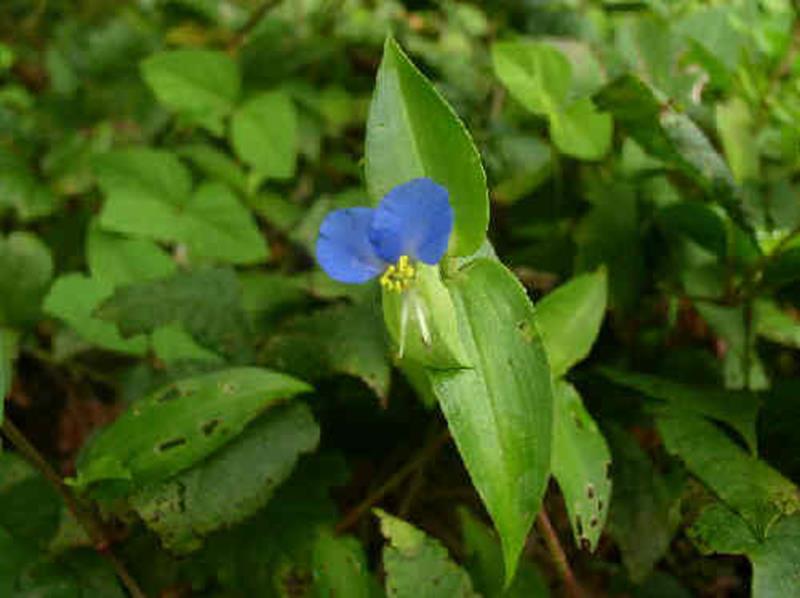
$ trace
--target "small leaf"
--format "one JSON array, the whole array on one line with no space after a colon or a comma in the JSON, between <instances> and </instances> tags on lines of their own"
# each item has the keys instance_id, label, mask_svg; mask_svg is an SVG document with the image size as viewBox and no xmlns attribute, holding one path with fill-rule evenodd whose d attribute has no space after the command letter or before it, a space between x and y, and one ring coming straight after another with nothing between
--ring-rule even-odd
<instances>
[{"instance_id":1,"label":"small leaf","mask_svg":"<svg viewBox=\"0 0 800 598\"><path fill-rule=\"evenodd\" d=\"M758 144L752 142L755 134L753 120L747 104L740 98L734 97L725 102L716 105L716 121L726 158L733 174L738 183L742 183L749 180L758 180L760 172Z\"/></svg>"},{"instance_id":2,"label":"small leaf","mask_svg":"<svg viewBox=\"0 0 800 598\"><path fill-rule=\"evenodd\" d=\"M464 267L447 284L453 296L461 337L471 368L457 371L427 370L440 405L465 465L501 537L507 583L513 578L526 537L538 510L549 477L553 404L551 377L543 344L536 327L533 307L518 281L499 263L481 257Z\"/></svg>"},{"instance_id":3,"label":"small leaf","mask_svg":"<svg viewBox=\"0 0 800 598\"><path fill-rule=\"evenodd\" d=\"M14 372L14 362L16 350L16 337L10 331L0 328L0 427L3 424L5 400L11 388Z\"/></svg>"},{"instance_id":4,"label":"small leaf","mask_svg":"<svg viewBox=\"0 0 800 598\"><path fill-rule=\"evenodd\" d=\"M348 598L371 598L371 581L364 549L357 539L349 536L336 536L327 530L321 530L314 545L313 554L314 588L315 595L321 598L342 596Z\"/></svg>"},{"instance_id":5,"label":"small leaf","mask_svg":"<svg viewBox=\"0 0 800 598\"><path fill-rule=\"evenodd\" d=\"M598 112L590 98L584 98L563 109L550 112L550 134L557 148L563 153L584 160L599 160L607 154L611 146L613 126L611 115Z\"/></svg>"},{"instance_id":6,"label":"small leaf","mask_svg":"<svg viewBox=\"0 0 800 598\"><path fill-rule=\"evenodd\" d=\"M4 238L0 235L0 286L3 290L0 300L0 326L23 326L33 324L39 316L41 302L44 296L53 273L54 266L49 248L35 235L25 232L14 232Z\"/></svg>"},{"instance_id":7,"label":"small leaf","mask_svg":"<svg viewBox=\"0 0 800 598\"><path fill-rule=\"evenodd\" d=\"M571 84L571 65L565 56L556 48L548 44L526 41L499 42L492 45L492 57L495 73L517 101L533 112L542 115L549 115L559 110L566 100Z\"/></svg>"},{"instance_id":8,"label":"small leaf","mask_svg":"<svg viewBox=\"0 0 800 598\"><path fill-rule=\"evenodd\" d=\"M148 486L138 491L131 499L132 505L151 529L158 534L164 546L173 552L186 553L201 548L204 537L216 530L244 520L252 515L269 501L278 486L289 477L300 455L316 448L319 440L319 428L305 404L297 403L292 405L276 407L249 426L234 440L202 462L161 484ZM225 433L226 418L212 417L206 421L198 421L202 433L209 436Z\"/></svg>"},{"instance_id":9,"label":"small leaf","mask_svg":"<svg viewBox=\"0 0 800 598\"><path fill-rule=\"evenodd\" d=\"M770 528L781 515L794 513L800 510L800 493L794 485L766 463L749 454L735 443L720 429L702 417L679 411L669 411L657 417L658 428L668 451L680 457L686 464L687 468L710 488L725 503L745 520L756 538L762 540L767 537Z\"/></svg>"},{"instance_id":10,"label":"small leaf","mask_svg":"<svg viewBox=\"0 0 800 598\"><path fill-rule=\"evenodd\" d=\"M450 559L446 550L437 540L431 538L413 526L380 510L376 510L382 533L390 543L384 547L383 561L386 572L386 593L391 598L438 598L444 596L458 598L477 597L468 574Z\"/></svg>"},{"instance_id":11,"label":"small leaf","mask_svg":"<svg viewBox=\"0 0 800 598\"><path fill-rule=\"evenodd\" d=\"M604 437L583 404L580 396L572 385L561 380L555 387L555 418L552 463L553 473L562 492L577 545L591 552L595 549L604 525L611 499L611 481L607 475L612 462L609 449Z\"/></svg>"},{"instance_id":12,"label":"small leaf","mask_svg":"<svg viewBox=\"0 0 800 598\"><path fill-rule=\"evenodd\" d=\"M386 41L368 118L365 154L365 176L371 197L375 203L395 186L420 177L428 177L447 188L455 216L454 229L449 250L456 255L469 255L479 248L485 237L489 216L489 207L485 174L481 165L480 156L464 126L444 99L411 62L390 36Z\"/></svg>"},{"instance_id":13,"label":"small leaf","mask_svg":"<svg viewBox=\"0 0 800 598\"><path fill-rule=\"evenodd\" d=\"M221 118L230 112L239 95L240 77L236 63L224 52L200 49L182 49L162 52L150 56L141 63L142 77L162 104L207 127L214 133L221 133Z\"/></svg>"},{"instance_id":14,"label":"small leaf","mask_svg":"<svg viewBox=\"0 0 800 598\"><path fill-rule=\"evenodd\" d=\"M682 201L665 206L657 214L657 220L665 229L678 233L690 239L718 257L723 258L728 255L728 236L725 219L710 206L703 203L692 201Z\"/></svg>"},{"instance_id":15,"label":"small leaf","mask_svg":"<svg viewBox=\"0 0 800 598\"><path fill-rule=\"evenodd\" d=\"M287 179L293 177L298 149L298 127L295 109L289 96L284 91L274 91L260 94L249 100L236 111L231 122L230 136L234 148L240 159L250 165L258 175L271 178Z\"/></svg>"},{"instance_id":16,"label":"small leaf","mask_svg":"<svg viewBox=\"0 0 800 598\"><path fill-rule=\"evenodd\" d=\"M222 151L209 144L199 143L192 143L175 148L178 155L187 160L210 179L220 181L239 192L245 192L247 188L247 178L243 168L235 159Z\"/></svg>"},{"instance_id":17,"label":"small leaf","mask_svg":"<svg viewBox=\"0 0 800 598\"><path fill-rule=\"evenodd\" d=\"M93 484L105 481L128 481L138 485L159 481L189 468L240 434L246 425L271 405L310 390L306 384L288 376L267 370L254 368L234 368L181 380L161 388L135 403L121 417L95 437L80 458L77 477L71 483L84 492Z\"/></svg>"},{"instance_id":18,"label":"small leaf","mask_svg":"<svg viewBox=\"0 0 800 598\"><path fill-rule=\"evenodd\" d=\"M800 348L800 323L788 312L782 309L773 301L769 299L759 299L754 304L754 311L755 327L758 334L769 340L788 347Z\"/></svg>"},{"instance_id":19,"label":"small leaf","mask_svg":"<svg viewBox=\"0 0 800 598\"><path fill-rule=\"evenodd\" d=\"M218 355L198 345L191 335L185 331L180 324L174 323L154 330L151 336L151 344L156 357L167 364L184 361L194 361L220 363L223 359Z\"/></svg>"},{"instance_id":20,"label":"small leaf","mask_svg":"<svg viewBox=\"0 0 800 598\"><path fill-rule=\"evenodd\" d=\"M114 324L95 317L93 312L99 305L113 294L113 288L111 284L95 278L90 278L78 273L64 274L56 280L44 301L44 310L49 314L64 321L80 336L88 342L104 349L136 355L144 355L146 351L146 339L142 336L123 338Z\"/></svg>"},{"instance_id":21,"label":"small leaf","mask_svg":"<svg viewBox=\"0 0 800 598\"><path fill-rule=\"evenodd\" d=\"M536 321L547 351L549 364L554 377L559 377L565 374L570 368L588 355L600 329L605 313L607 301L607 275L605 269L601 269L596 272L575 277L544 297L536 306Z\"/></svg>"},{"instance_id":22,"label":"small leaf","mask_svg":"<svg viewBox=\"0 0 800 598\"><path fill-rule=\"evenodd\" d=\"M130 238L102 231L98 226L91 226L88 234L86 254L92 277L114 287L167 276L176 270L176 265L169 255L155 243L149 240Z\"/></svg>"}]
</instances>

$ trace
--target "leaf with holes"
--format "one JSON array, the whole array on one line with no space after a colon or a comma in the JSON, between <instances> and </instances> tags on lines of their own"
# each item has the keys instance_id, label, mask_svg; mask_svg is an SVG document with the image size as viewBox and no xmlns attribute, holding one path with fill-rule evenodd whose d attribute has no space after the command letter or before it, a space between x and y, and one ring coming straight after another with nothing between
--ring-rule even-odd
<instances>
[{"instance_id":1,"label":"leaf with holes","mask_svg":"<svg viewBox=\"0 0 800 598\"><path fill-rule=\"evenodd\" d=\"M76 478L71 480L71 484L83 492L102 482L121 482L122 489L127 491L129 486L157 482L188 468L215 451L240 434L247 424L273 404L310 390L308 385L286 375L264 369L250 368L234 368L177 381L132 404L128 411L96 437L81 455Z\"/></svg>"},{"instance_id":2,"label":"leaf with holes","mask_svg":"<svg viewBox=\"0 0 800 598\"><path fill-rule=\"evenodd\" d=\"M489 207L485 176L479 154L462 122L429 81L423 76L390 36L386 41L368 118L365 154L365 175L371 198L376 202L395 186L420 177L429 177L448 189L455 219L450 249L455 255L469 255L479 248L484 240L489 220Z\"/></svg>"},{"instance_id":3,"label":"leaf with holes","mask_svg":"<svg viewBox=\"0 0 800 598\"><path fill-rule=\"evenodd\" d=\"M581 398L573 386L561 380L555 387L555 418L552 463L553 473L563 494L576 542L580 547L590 551L595 549L605 522L611 497L611 481L610 477L611 455L605 439L590 414L586 411Z\"/></svg>"},{"instance_id":4,"label":"leaf with holes","mask_svg":"<svg viewBox=\"0 0 800 598\"><path fill-rule=\"evenodd\" d=\"M244 520L253 514L269 501L278 486L289 477L300 455L315 449L319 441L319 429L308 408L301 403L275 407L244 430L237 438L205 460L161 484L147 486L131 497L131 504L145 522L160 538L163 545L173 552L188 553L201 547L205 537L212 532ZM215 433L213 426L226 426L225 422L219 419L217 424L204 424L209 435Z\"/></svg>"}]
</instances>

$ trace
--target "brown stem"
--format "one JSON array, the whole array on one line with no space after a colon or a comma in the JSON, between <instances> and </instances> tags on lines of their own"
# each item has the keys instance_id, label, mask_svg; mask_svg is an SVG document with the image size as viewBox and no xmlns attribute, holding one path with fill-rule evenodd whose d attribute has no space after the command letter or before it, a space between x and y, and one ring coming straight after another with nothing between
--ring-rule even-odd
<instances>
[{"instance_id":1,"label":"brown stem","mask_svg":"<svg viewBox=\"0 0 800 598\"><path fill-rule=\"evenodd\" d=\"M229 54L235 54L244 43L251 32L257 26L268 11L274 6L278 4L278 0L266 0L253 11L248 19L228 44L227 49Z\"/></svg>"},{"instance_id":2,"label":"brown stem","mask_svg":"<svg viewBox=\"0 0 800 598\"><path fill-rule=\"evenodd\" d=\"M90 538L96 550L106 558L112 566L123 584L133 598L147 598L135 580L130 574L124 564L112 551L110 541L106 535L102 524L92 512L79 503L76 498L57 473L25 436L7 417L2 424L3 435L11 442L21 455L27 459L44 477L51 484L61 497L68 509Z\"/></svg>"},{"instance_id":3,"label":"brown stem","mask_svg":"<svg viewBox=\"0 0 800 598\"><path fill-rule=\"evenodd\" d=\"M342 533L351 527L389 492L398 485L407 477L424 465L427 461L434 457L439 450L450 438L449 430L445 430L437 436L409 462L395 473L343 518L336 527L336 533Z\"/></svg>"},{"instance_id":4,"label":"brown stem","mask_svg":"<svg viewBox=\"0 0 800 598\"><path fill-rule=\"evenodd\" d=\"M571 598L584 598L585 593L572 572L569 562L544 507L542 507L538 513L536 522L538 530L542 535L551 554L559 576L563 582L566 595Z\"/></svg>"}]
</instances>

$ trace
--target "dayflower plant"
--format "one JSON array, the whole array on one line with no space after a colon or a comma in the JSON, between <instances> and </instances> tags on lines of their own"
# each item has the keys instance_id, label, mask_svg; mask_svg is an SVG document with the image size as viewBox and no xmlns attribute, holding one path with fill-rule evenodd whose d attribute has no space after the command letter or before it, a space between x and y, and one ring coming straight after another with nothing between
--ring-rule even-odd
<instances>
[{"instance_id":1,"label":"dayflower plant","mask_svg":"<svg viewBox=\"0 0 800 598\"><path fill-rule=\"evenodd\" d=\"M410 312L417 319L424 343L430 344L430 334L424 306L412 290L418 273L418 262L435 266L445 254L453 227L453 212L446 189L428 178L418 178L395 187L383 197L376 208L355 207L336 210L327 215L320 228L316 246L316 255L321 268L332 278L343 283L360 284L378 277L382 286L389 292L403 293L401 317L400 354L402 358L406 328Z\"/></svg>"}]
</instances>

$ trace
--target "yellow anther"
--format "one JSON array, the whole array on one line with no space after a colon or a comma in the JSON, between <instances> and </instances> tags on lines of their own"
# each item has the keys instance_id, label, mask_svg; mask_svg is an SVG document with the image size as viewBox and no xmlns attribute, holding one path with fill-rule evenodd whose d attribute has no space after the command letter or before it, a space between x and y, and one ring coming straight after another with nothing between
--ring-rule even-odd
<instances>
[{"instance_id":1,"label":"yellow anther","mask_svg":"<svg viewBox=\"0 0 800 598\"><path fill-rule=\"evenodd\" d=\"M389 291L400 292L405 291L416 277L416 270L407 255L402 255L394 265L390 265L383 274L380 279L380 284Z\"/></svg>"}]
</instances>

